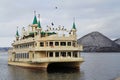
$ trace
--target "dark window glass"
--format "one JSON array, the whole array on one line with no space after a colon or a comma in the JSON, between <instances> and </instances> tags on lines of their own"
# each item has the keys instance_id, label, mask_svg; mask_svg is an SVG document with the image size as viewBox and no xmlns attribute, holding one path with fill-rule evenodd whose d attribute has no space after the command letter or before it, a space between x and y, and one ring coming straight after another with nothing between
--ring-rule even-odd
<instances>
[{"instance_id":1,"label":"dark window glass","mask_svg":"<svg viewBox=\"0 0 120 80\"><path fill-rule=\"evenodd\" d=\"M68 52L68 56L71 57L71 52Z\"/></svg>"},{"instance_id":2,"label":"dark window glass","mask_svg":"<svg viewBox=\"0 0 120 80\"><path fill-rule=\"evenodd\" d=\"M61 42L61 46L66 46L66 42Z\"/></svg>"},{"instance_id":3,"label":"dark window glass","mask_svg":"<svg viewBox=\"0 0 120 80\"><path fill-rule=\"evenodd\" d=\"M77 57L77 52L73 52L73 56L76 57Z\"/></svg>"},{"instance_id":4,"label":"dark window glass","mask_svg":"<svg viewBox=\"0 0 120 80\"><path fill-rule=\"evenodd\" d=\"M55 57L59 57L59 52L55 52Z\"/></svg>"},{"instance_id":5,"label":"dark window glass","mask_svg":"<svg viewBox=\"0 0 120 80\"><path fill-rule=\"evenodd\" d=\"M49 55L49 57L53 57L53 52L50 52Z\"/></svg>"},{"instance_id":6,"label":"dark window glass","mask_svg":"<svg viewBox=\"0 0 120 80\"><path fill-rule=\"evenodd\" d=\"M26 56L26 58L29 58L29 53L27 53Z\"/></svg>"},{"instance_id":7,"label":"dark window glass","mask_svg":"<svg viewBox=\"0 0 120 80\"><path fill-rule=\"evenodd\" d=\"M59 46L59 42L55 42L55 46Z\"/></svg>"},{"instance_id":8,"label":"dark window glass","mask_svg":"<svg viewBox=\"0 0 120 80\"><path fill-rule=\"evenodd\" d=\"M75 47L75 42L73 42L73 46Z\"/></svg>"},{"instance_id":9,"label":"dark window glass","mask_svg":"<svg viewBox=\"0 0 120 80\"><path fill-rule=\"evenodd\" d=\"M40 47L43 47L44 46L44 42L40 42Z\"/></svg>"},{"instance_id":10,"label":"dark window glass","mask_svg":"<svg viewBox=\"0 0 120 80\"><path fill-rule=\"evenodd\" d=\"M49 46L53 46L53 42L48 43L51 45Z\"/></svg>"},{"instance_id":11,"label":"dark window glass","mask_svg":"<svg viewBox=\"0 0 120 80\"><path fill-rule=\"evenodd\" d=\"M68 46L71 46L71 42L68 42Z\"/></svg>"},{"instance_id":12,"label":"dark window glass","mask_svg":"<svg viewBox=\"0 0 120 80\"><path fill-rule=\"evenodd\" d=\"M66 52L61 52L61 56L63 57L66 57Z\"/></svg>"}]
</instances>

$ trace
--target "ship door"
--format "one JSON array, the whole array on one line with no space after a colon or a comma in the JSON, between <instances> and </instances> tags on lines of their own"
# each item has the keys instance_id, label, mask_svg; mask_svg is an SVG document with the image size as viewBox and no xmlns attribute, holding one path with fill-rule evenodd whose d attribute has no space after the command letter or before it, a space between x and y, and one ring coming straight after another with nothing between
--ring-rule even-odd
<instances>
[{"instance_id":1,"label":"ship door","mask_svg":"<svg viewBox=\"0 0 120 80\"><path fill-rule=\"evenodd\" d=\"M32 59L34 59L34 52L32 55Z\"/></svg>"},{"instance_id":2,"label":"ship door","mask_svg":"<svg viewBox=\"0 0 120 80\"><path fill-rule=\"evenodd\" d=\"M13 52L12 55L12 61L15 61L15 52Z\"/></svg>"},{"instance_id":3,"label":"ship door","mask_svg":"<svg viewBox=\"0 0 120 80\"><path fill-rule=\"evenodd\" d=\"M31 62L33 58L34 60L34 52L30 51L29 54L29 59Z\"/></svg>"}]
</instances>

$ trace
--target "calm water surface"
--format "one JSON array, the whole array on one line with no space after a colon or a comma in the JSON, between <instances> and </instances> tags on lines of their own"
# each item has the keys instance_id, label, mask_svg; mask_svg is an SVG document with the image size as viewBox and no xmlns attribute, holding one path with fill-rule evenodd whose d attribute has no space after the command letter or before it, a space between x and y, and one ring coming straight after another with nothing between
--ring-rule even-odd
<instances>
[{"instance_id":1,"label":"calm water surface","mask_svg":"<svg viewBox=\"0 0 120 80\"><path fill-rule=\"evenodd\" d=\"M93 53L82 53L83 58L84 56L85 62L81 65L80 70L62 70L50 71L46 72L48 71L35 70L27 69L18 67L10 66L7 65L7 53L3 52L5 53L0 53L0 80L114 80L115 78L120 76L120 53L97 53L99 54Z\"/></svg>"}]
</instances>

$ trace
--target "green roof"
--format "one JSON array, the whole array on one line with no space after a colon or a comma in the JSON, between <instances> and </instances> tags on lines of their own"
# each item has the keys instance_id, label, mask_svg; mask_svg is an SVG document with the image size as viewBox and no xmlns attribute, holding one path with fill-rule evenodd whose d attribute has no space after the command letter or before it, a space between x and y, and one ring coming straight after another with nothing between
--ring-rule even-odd
<instances>
[{"instance_id":1,"label":"green roof","mask_svg":"<svg viewBox=\"0 0 120 80\"><path fill-rule=\"evenodd\" d=\"M39 20L38 24L38 28L41 28L41 25Z\"/></svg>"},{"instance_id":2,"label":"green roof","mask_svg":"<svg viewBox=\"0 0 120 80\"><path fill-rule=\"evenodd\" d=\"M33 24L37 24L37 19L36 14L34 17Z\"/></svg>"},{"instance_id":3,"label":"green roof","mask_svg":"<svg viewBox=\"0 0 120 80\"><path fill-rule=\"evenodd\" d=\"M18 29L16 32L16 36L19 36Z\"/></svg>"},{"instance_id":4,"label":"green roof","mask_svg":"<svg viewBox=\"0 0 120 80\"><path fill-rule=\"evenodd\" d=\"M49 35L57 34L55 32L47 32L48 36ZM47 33L43 31L42 30L41 34L44 35ZM30 32L29 35L33 35L34 33L35 32ZM36 31L35 33L37 33Z\"/></svg>"},{"instance_id":5,"label":"green roof","mask_svg":"<svg viewBox=\"0 0 120 80\"><path fill-rule=\"evenodd\" d=\"M75 22L73 22L73 29L76 29Z\"/></svg>"},{"instance_id":6,"label":"green roof","mask_svg":"<svg viewBox=\"0 0 120 80\"><path fill-rule=\"evenodd\" d=\"M43 30L41 33L42 34L46 34Z\"/></svg>"}]
</instances>

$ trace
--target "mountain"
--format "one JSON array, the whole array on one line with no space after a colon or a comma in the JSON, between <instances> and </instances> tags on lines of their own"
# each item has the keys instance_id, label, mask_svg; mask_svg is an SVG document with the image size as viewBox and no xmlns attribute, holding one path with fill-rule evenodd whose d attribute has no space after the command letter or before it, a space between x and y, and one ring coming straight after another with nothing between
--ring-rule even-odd
<instances>
[{"instance_id":1,"label":"mountain","mask_svg":"<svg viewBox=\"0 0 120 80\"><path fill-rule=\"evenodd\" d=\"M114 41L114 42L120 45L120 38L115 40Z\"/></svg>"},{"instance_id":2,"label":"mountain","mask_svg":"<svg viewBox=\"0 0 120 80\"><path fill-rule=\"evenodd\" d=\"M110 39L99 32L92 32L88 34L79 39L78 40L78 44L82 44L83 46L83 50L87 52L109 52L116 51L120 51L120 46L113 41L111 40Z\"/></svg>"},{"instance_id":3,"label":"mountain","mask_svg":"<svg viewBox=\"0 0 120 80\"><path fill-rule=\"evenodd\" d=\"M0 47L0 52L7 52L10 47Z\"/></svg>"}]
</instances>

